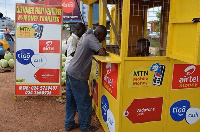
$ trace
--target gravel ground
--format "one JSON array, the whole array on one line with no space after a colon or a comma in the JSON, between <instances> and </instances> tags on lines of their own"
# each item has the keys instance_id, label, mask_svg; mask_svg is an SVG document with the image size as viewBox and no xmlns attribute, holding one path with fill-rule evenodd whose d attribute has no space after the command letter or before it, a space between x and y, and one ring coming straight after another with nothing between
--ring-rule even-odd
<instances>
[{"instance_id":1,"label":"gravel ground","mask_svg":"<svg viewBox=\"0 0 200 132\"><path fill-rule=\"evenodd\" d=\"M65 103L61 104L63 103L55 102L58 97L36 96L21 96L17 97L17 100L14 100L14 90L15 92L14 85L15 87L14 80L14 72L3 72L5 73L0 73L0 132L65 132L64 127L65 105ZM92 116L92 120L91 125L95 125L99 128L96 132L104 132L104 131L99 122L95 114L93 112ZM72 130L72 132L77 132L81 131L78 129L74 129L76 130ZM78 114L77 112L75 119L76 123L77 122Z\"/></svg>"}]
</instances>

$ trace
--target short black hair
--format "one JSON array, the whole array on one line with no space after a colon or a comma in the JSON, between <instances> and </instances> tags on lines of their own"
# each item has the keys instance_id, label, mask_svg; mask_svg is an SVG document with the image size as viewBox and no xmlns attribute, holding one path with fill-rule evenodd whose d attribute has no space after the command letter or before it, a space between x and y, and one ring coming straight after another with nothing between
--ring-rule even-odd
<instances>
[{"instance_id":1,"label":"short black hair","mask_svg":"<svg viewBox=\"0 0 200 132\"><path fill-rule=\"evenodd\" d=\"M107 35L107 30L105 26L103 25L98 25L95 30L97 29L98 33L101 29L102 30L106 33L104 34Z\"/></svg>"},{"instance_id":2,"label":"short black hair","mask_svg":"<svg viewBox=\"0 0 200 132\"><path fill-rule=\"evenodd\" d=\"M77 23L75 27L77 29L85 29L86 31L86 27L85 24L84 24L80 22L81 23Z\"/></svg>"},{"instance_id":3,"label":"short black hair","mask_svg":"<svg viewBox=\"0 0 200 132\"><path fill-rule=\"evenodd\" d=\"M150 45L150 41L147 39L143 38L141 39L140 39L136 42L139 43L140 43L144 45L145 45L148 49Z\"/></svg>"}]
</instances>

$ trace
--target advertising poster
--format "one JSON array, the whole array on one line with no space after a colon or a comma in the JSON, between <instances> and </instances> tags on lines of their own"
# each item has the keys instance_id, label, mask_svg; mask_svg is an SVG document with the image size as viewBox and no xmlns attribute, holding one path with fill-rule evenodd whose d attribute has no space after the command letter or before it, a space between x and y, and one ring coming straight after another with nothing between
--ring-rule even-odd
<instances>
[{"instance_id":1,"label":"advertising poster","mask_svg":"<svg viewBox=\"0 0 200 132\"><path fill-rule=\"evenodd\" d=\"M163 101L163 97L159 97L155 98L151 98L135 99L131 102L130 106L124 111L123 115L127 118L133 123L141 123L155 121L159 121L161 120L162 110Z\"/></svg>"},{"instance_id":2,"label":"advertising poster","mask_svg":"<svg viewBox=\"0 0 200 132\"><path fill-rule=\"evenodd\" d=\"M37 4L52 5L62 5L63 7L63 22L71 23L72 22L81 22L81 17L79 8L80 6L80 0L25 0L25 3L32 4ZM78 6L77 4L78 2Z\"/></svg>"},{"instance_id":3,"label":"advertising poster","mask_svg":"<svg viewBox=\"0 0 200 132\"><path fill-rule=\"evenodd\" d=\"M188 100L179 100L175 102L171 105L170 110L170 115L173 120L179 122L183 120L185 120L185 122L189 124L193 124L199 121L200 119L200 109L194 105L193 107L193 104Z\"/></svg>"},{"instance_id":4,"label":"advertising poster","mask_svg":"<svg viewBox=\"0 0 200 132\"><path fill-rule=\"evenodd\" d=\"M115 120L115 118L113 113L109 107L109 102L106 95L103 95L101 98L101 110L103 121L107 123L107 127L109 131L110 132L115 132L115 127L116 127L115 123L116 125Z\"/></svg>"},{"instance_id":5,"label":"advertising poster","mask_svg":"<svg viewBox=\"0 0 200 132\"><path fill-rule=\"evenodd\" d=\"M61 64L60 60L61 54L60 56L61 46L61 37L62 15L62 6L50 6L23 4L16 4L16 43L15 50L16 52L15 56L16 60L15 67L15 95L60 95L60 70Z\"/></svg>"},{"instance_id":6,"label":"advertising poster","mask_svg":"<svg viewBox=\"0 0 200 132\"><path fill-rule=\"evenodd\" d=\"M91 94L94 101L98 108L98 84L95 79L92 78L90 84L91 90Z\"/></svg>"},{"instance_id":7,"label":"advertising poster","mask_svg":"<svg viewBox=\"0 0 200 132\"><path fill-rule=\"evenodd\" d=\"M118 65L114 63L102 63L102 84L105 89L116 99L117 97L117 85L118 69Z\"/></svg>"},{"instance_id":8,"label":"advertising poster","mask_svg":"<svg viewBox=\"0 0 200 132\"><path fill-rule=\"evenodd\" d=\"M147 87L154 85L155 86L161 86L162 84L165 71L165 65L163 65L158 63L154 63L150 66L152 67L137 67L132 70L129 74L128 83L128 87L130 88Z\"/></svg>"},{"instance_id":9,"label":"advertising poster","mask_svg":"<svg viewBox=\"0 0 200 132\"><path fill-rule=\"evenodd\" d=\"M199 79L200 73L200 65L186 64L174 64L173 76L172 85L172 89L179 89L192 88L196 88L200 87Z\"/></svg>"}]
</instances>

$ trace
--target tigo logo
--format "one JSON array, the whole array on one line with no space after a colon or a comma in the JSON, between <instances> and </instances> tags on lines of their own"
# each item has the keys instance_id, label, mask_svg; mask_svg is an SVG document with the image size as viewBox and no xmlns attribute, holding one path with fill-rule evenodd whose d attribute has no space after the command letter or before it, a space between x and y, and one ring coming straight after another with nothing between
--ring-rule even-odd
<instances>
[{"instance_id":1,"label":"tigo logo","mask_svg":"<svg viewBox=\"0 0 200 132\"><path fill-rule=\"evenodd\" d=\"M190 102L187 100L182 100L175 102L170 108L170 112L171 118L175 121L181 121L185 118L186 112L190 107Z\"/></svg>"},{"instance_id":2,"label":"tigo logo","mask_svg":"<svg viewBox=\"0 0 200 132\"><path fill-rule=\"evenodd\" d=\"M16 52L16 58L18 62L24 65L26 65L30 63L31 62L31 58L34 54L34 51L30 49L22 49Z\"/></svg>"}]
</instances>

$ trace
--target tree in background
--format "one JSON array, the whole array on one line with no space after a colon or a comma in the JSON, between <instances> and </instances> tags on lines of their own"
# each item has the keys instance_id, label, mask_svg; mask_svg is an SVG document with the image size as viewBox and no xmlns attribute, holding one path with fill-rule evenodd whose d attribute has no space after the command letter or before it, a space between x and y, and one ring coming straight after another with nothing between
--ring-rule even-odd
<instances>
[{"instance_id":1,"label":"tree in background","mask_svg":"<svg viewBox=\"0 0 200 132\"><path fill-rule=\"evenodd\" d=\"M156 12L156 16L158 19L158 25L155 26L155 31L160 32L160 28L161 18L161 12Z\"/></svg>"}]
</instances>

